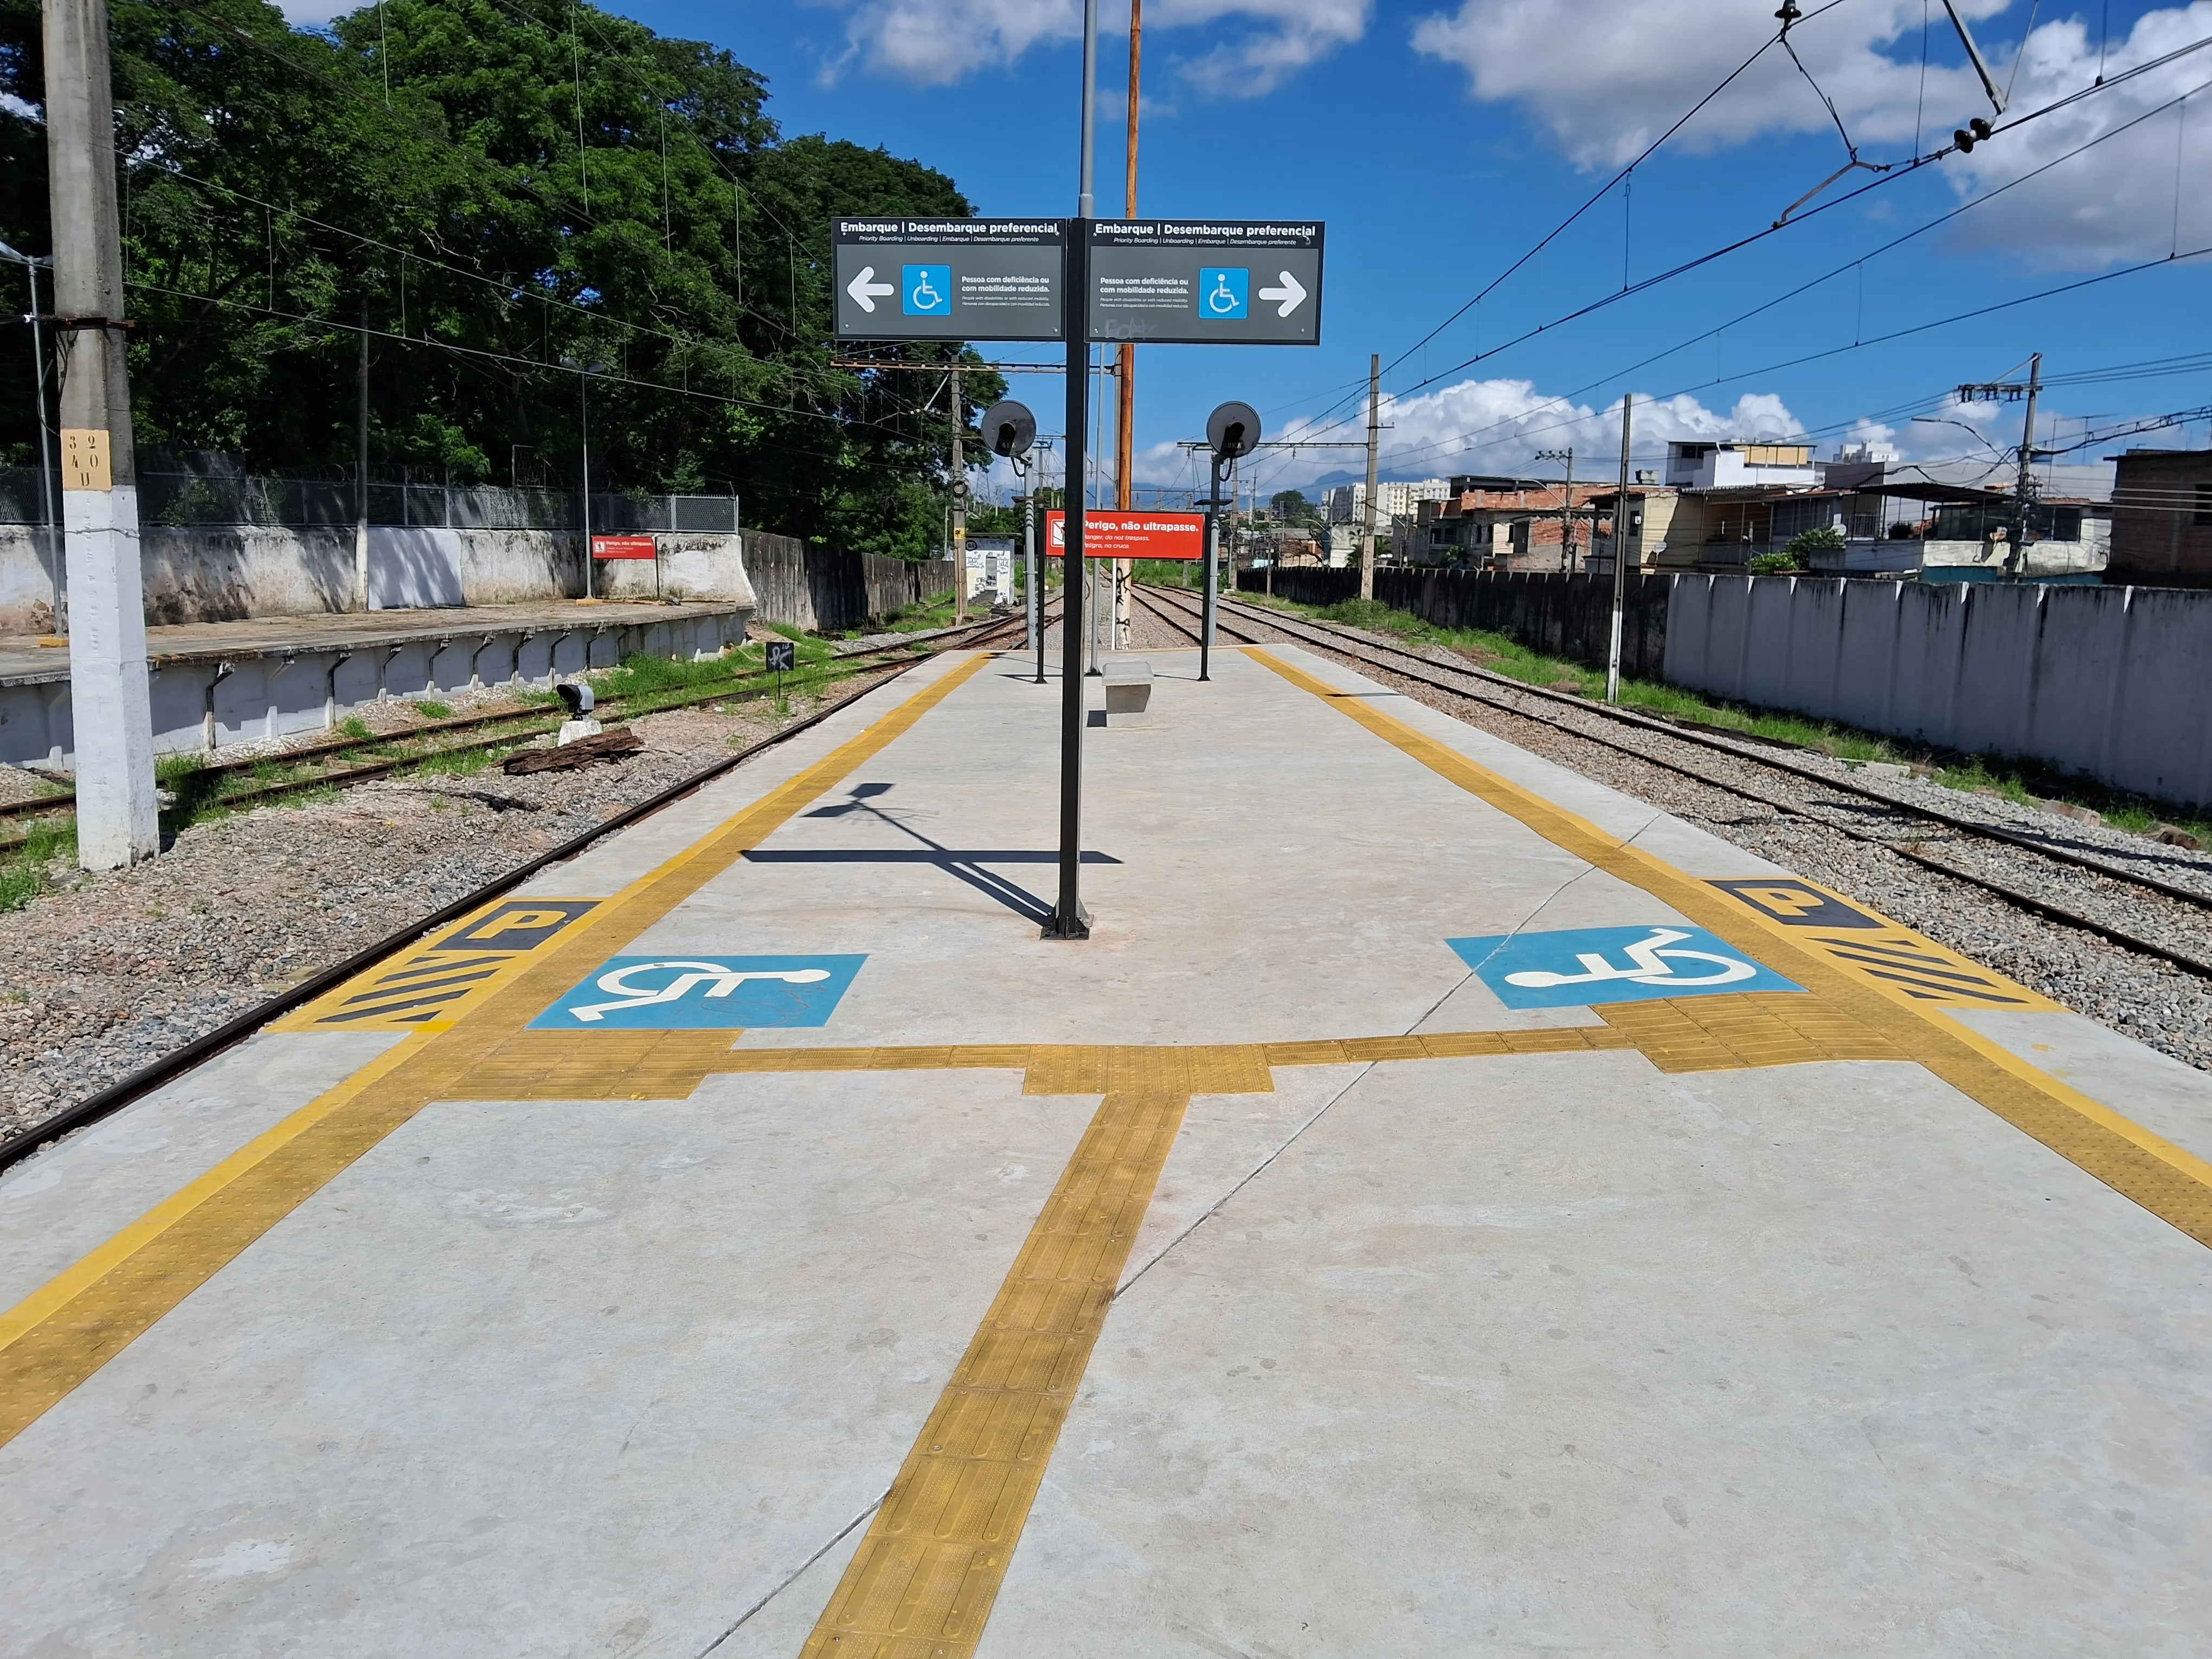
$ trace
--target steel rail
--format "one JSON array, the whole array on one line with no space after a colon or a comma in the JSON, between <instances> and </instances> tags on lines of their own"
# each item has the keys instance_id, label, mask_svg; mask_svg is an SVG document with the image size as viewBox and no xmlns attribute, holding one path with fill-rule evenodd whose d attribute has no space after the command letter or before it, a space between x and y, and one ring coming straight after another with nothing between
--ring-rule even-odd
<instances>
[{"instance_id":1,"label":"steel rail","mask_svg":"<svg viewBox=\"0 0 2212 1659\"><path fill-rule=\"evenodd\" d=\"M260 1027L298 1008L437 930L510 890L546 867L578 856L599 841L671 805L758 755L806 731L945 650L971 647L950 645L889 668L853 693L666 787L342 960L98 1092L0 1141L0 1171L63 1136L100 1120L254 1034ZM969 632L1010 630L1025 626L1023 617L993 619Z\"/></svg>"},{"instance_id":2,"label":"steel rail","mask_svg":"<svg viewBox=\"0 0 2212 1659\"><path fill-rule=\"evenodd\" d=\"M1369 658L1368 665L1552 727L1572 737L1621 752L1635 759L1884 850L1931 872L1980 889L2018 908L2100 938L2122 948L2162 961L2199 977L2212 979L2212 960L2148 939L2092 917L1831 819L1797 803L1775 798L1739 784L1728 782L1632 746L1449 684L1439 678ZM1401 651L1317 629L1323 639L1304 641L1355 658L1358 650L1407 658L1424 667L1468 678L1498 681L1516 691L1537 691L1518 682L1472 670L1462 671ZM2151 885L2094 860L2071 859L2036 847L2031 850L2130 884ZM1313 626L1294 617L1291 627L1281 627L1274 615L1239 605L1237 614L1297 638L1296 626ZM1721 744L1711 744L1738 759L1800 775L1808 775L1808 769L1787 765ZM1633 723L1655 728L1659 734L1696 743L1696 735L1674 732L1661 722L1637 719ZM1915 809L1869 791L1850 790L1908 813ZM1264 643L1257 636L1216 618L1217 624L1250 643ZM2175 896L2201 908L2209 904L2203 896L2174 889ZM1586 712L1602 712L1580 699L1561 699ZM1826 785L1829 780L1810 772L1814 780Z\"/></svg>"}]
</instances>

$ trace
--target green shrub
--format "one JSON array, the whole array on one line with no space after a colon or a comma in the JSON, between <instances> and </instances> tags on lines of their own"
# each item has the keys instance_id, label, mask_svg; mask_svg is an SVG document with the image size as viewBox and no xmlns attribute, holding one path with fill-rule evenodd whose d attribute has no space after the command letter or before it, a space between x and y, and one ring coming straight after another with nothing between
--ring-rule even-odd
<instances>
[{"instance_id":1,"label":"green shrub","mask_svg":"<svg viewBox=\"0 0 2212 1659\"><path fill-rule=\"evenodd\" d=\"M1754 555L1748 562L1749 573L1754 575L1768 575L1790 574L1797 571L1802 568L1795 556L1788 550Z\"/></svg>"}]
</instances>

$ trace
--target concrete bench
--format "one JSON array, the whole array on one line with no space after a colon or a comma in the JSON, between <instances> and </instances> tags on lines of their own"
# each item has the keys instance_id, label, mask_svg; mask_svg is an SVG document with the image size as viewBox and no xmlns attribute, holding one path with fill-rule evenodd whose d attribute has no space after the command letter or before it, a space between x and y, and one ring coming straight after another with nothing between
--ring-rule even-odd
<instances>
[{"instance_id":1,"label":"concrete bench","mask_svg":"<svg viewBox=\"0 0 2212 1659\"><path fill-rule=\"evenodd\" d=\"M1103 672L1106 720L1109 726L1140 724L1146 720L1152 684L1152 673L1147 660L1110 659L1103 665Z\"/></svg>"}]
</instances>

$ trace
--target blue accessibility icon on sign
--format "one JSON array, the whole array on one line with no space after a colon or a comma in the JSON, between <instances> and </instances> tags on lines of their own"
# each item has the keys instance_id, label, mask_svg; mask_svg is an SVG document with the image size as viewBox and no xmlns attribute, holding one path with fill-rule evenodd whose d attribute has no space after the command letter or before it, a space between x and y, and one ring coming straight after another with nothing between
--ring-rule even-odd
<instances>
[{"instance_id":1,"label":"blue accessibility icon on sign","mask_svg":"<svg viewBox=\"0 0 2212 1659\"><path fill-rule=\"evenodd\" d=\"M531 1023L534 1030L664 1030L821 1026L825 1024L866 959L864 955L789 957L693 957L673 954L613 957Z\"/></svg>"},{"instance_id":2,"label":"blue accessibility icon on sign","mask_svg":"<svg viewBox=\"0 0 2212 1659\"><path fill-rule=\"evenodd\" d=\"M1803 988L1748 957L1707 931L1686 925L1587 929L1452 939L1446 941L1507 1007L1518 1009L1593 1005L1695 995L1751 992L1801 992Z\"/></svg>"},{"instance_id":3,"label":"blue accessibility icon on sign","mask_svg":"<svg viewBox=\"0 0 2212 1659\"><path fill-rule=\"evenodd\" d=\"M1199 312L1201 318L1223 320L1246 319L1249 312L1249 270L1245 268L1200 268L1199 289Z\"/></svg>"},{"instance_id":4,"label":"blue accessibility icon on sign","mask_svg":"<svg viewBox=\"0 0 2212 1659\"><path fill-rule=\"evenodd\" d=\"M902 267L902 309L906 315L948 316L951 303L951 282L949 264L906 264Z\"/></svg>"}]
</instances>

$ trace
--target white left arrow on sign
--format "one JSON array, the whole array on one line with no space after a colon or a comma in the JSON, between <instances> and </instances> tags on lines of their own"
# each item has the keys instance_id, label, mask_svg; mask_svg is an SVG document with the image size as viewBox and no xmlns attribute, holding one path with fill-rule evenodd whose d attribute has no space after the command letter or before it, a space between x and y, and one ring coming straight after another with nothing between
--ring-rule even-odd
<instances>
[{"instance_id":1,"label":"white left arrow on sign","mask_svg":"<svg viewBox=\"0 0 2212 1659\"><path fill-rule=\"evenodd\" d=\"M1263 301L1280 301L1278 313L1279 318L1287 318L1307 297L1307 292L1289 270L1279 271L1279 287L1263 288L1258 290L1258 297Z\"/></svg>"},{"instance_id":2,"label":"white left arrow on sign","mask_svg":"<svg viewBox=\"0 0 2212 1659\"><path fill-rule=\"evenodd\" d=\"M848 286L847 292L865 313L873 314L876 296L888 296L897 291L895 284L876 283L874 267L864 266Z\"/></svg>"}]
</instances>

